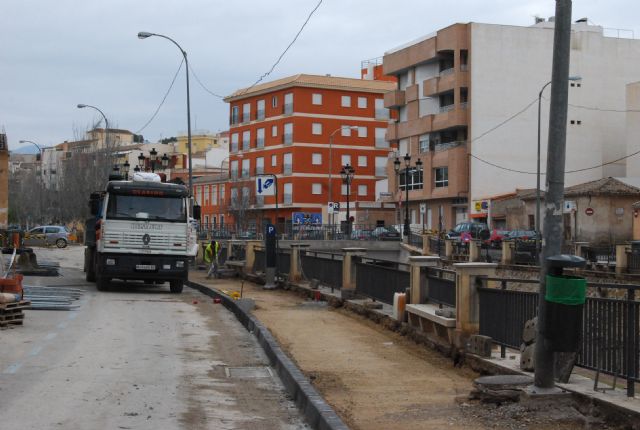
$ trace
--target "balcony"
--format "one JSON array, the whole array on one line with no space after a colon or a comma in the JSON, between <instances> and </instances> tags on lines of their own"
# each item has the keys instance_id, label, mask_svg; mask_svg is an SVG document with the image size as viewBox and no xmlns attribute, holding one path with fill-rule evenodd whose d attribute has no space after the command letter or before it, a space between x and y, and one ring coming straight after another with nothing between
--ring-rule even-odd
<instances>
[{"instance_id":1,"label":"balcony","mask_svg":"<svg viewBox=\"0 0 640 430\"><path fill-rule=\"evenodd\" d=\"M433 118L432 127L432 131L440 130L468 125L468 109L463 109L458 105L449 105L441 108L439 113L429 117Z\"/></svg>"},{"instance_id":2,"label":"balcony","mask_svg":"<svg viewBox=\"0 0 640 430\"><path fill-rule=\"evenodd\" d=\"M406 90L405 91L405 99L406 103L407 103L418 100L419 98L419 85L415 85L407 86Z\"/></svg>"},{"instance_id":3,"label":"balcony","mask_svg":"<svg viewBox=\"0 0 640 430\"><path fill-rule=\"evenodd\" d=\"M468 141L453 141L449 142L437 143L434 146L434 151L438 152L447 150L452 149L459 146L465 145Z\"/></svg>"},{"instance_id":4,"label":"balcony","mask_svg":"<svg viewBox=\"0 0 640 430\"><path fill-rule=\"evenodd\" d=\"M388 109L391 108L398 108L405 105L405 90L396 90L388 92L384 95L384 107Z\"/></svg>"}]
</instances>

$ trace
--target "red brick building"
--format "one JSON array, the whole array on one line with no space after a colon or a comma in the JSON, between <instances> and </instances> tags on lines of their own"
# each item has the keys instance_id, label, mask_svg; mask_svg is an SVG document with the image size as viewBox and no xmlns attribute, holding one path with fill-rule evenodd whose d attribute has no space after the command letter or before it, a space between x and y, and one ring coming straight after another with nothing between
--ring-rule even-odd
<instances>
[{"instance_id":1,"label":"red brick building","mask_svg":"<svg viewBox=\"0 0 640 430\"><path fill-rule=\"evenodd\" d=\"M240 216L243 224L250 228L276 220L274 197L255 197L255 176L262 174L272 174L277 177L279 206L278 223L290 222L295 213L309 214L324 224L328 223L327 205L330 200L340 202L343 209L333 220L337 223L345 218L347 192L339 173L343 165L350 164L356 170L350 192L350 202L374 202L376 181L387 176L386 166L389 152L393 150L385 139L389 112L384 106L384 93L394 89L396 85L392 82L300 74L237 91L224 100L230 104L230 139L229 182L225 188L227 205L218 207L218 212L231 222Z\"/></svg>"}]
</instances>

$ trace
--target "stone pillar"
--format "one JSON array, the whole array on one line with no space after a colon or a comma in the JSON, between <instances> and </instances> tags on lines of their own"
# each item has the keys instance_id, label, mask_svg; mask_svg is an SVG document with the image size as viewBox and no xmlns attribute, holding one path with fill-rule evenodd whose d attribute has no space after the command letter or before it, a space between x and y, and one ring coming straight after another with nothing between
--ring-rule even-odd
<instances>
[{"instance_id":1,"label":"stone pillar","mask_svg":"<svg viewBox=\"0 0 640 430\"><path fill-rule=\"evenodd\" d=\"M501 245L502 247L501 265L509 265L513 264L514 260L514 246L513 248L514 243L509 241L502 241Z\"/></svg>"},{"instance_id":2,"label":"stone pillar","mask_svg":"<svg viewBox=\"0 0 640 430\"><path fill-rule=\"evenodd\" d=\"M302 268L301 264L300 251L305 248L311 245L304 243L293 243L289 246L291 246L290 262L290 266L289 281L296 282L300 281L302 278Z\"/></svg>"},{"instance_id":3,"label":"stone pillar","mask_svg":"<svg viewBox=\"0 0 640 430\"><path fill-rule=\"evenodd\" d=\"M350 298L355 296L356 282L356 267L354 263L354 257L360 257L366 255L366 248L342 248L343 254L344 254L343 259L342 288L341 290L342 298Z\"/></svg>"},{"instance_id":4,"label":"stone pillar","mask_svg":"<svg viewBox=\"0 0 640 430\"><path fill-rule=\"evenodd\" d=\"M480 260L481 246L481 241L479 240L471 240L469 243L469 262L476 262Z\"/></svg>"},{"instance_id":5,"label":"stone pillar","mask_svg":"<svg viewBox=\"0 0 640 430\"><path fill-rule=\"evenodd\" d=\"M246 240L245 263L245 267L244 274L253 273L253 268L255 261L255 251L256 247L263 245L263 241L259 240Z\"/></svg>"},{"instance_id":6,"label":"stone pillar","mask_svg":"<svg viewBox=\"0 0 640 430\"><path fill-rule=\"evenodd\" d=\"M629 246L622 244L624 245L616 245L616 263L615 270L616 274L620 274L628 272L628 255L627 251Z\"/></svg>"},{"instance_id":7,"label":"stone pillar","mask_svg":"<svg viewBox=\"0 0 640 430\"><path fill-rule=\"evenodd\" d=\"M451 239L445 239L445 258L449 260L451 260L453 255L453 240Z\"/></svg>"},{"instance_id":8,"label":"stone pillar","mask_svg":"<svg viewBox=\"0 0 640 430\"><path fill-rule=\"evenodd\" d=\"M425 286L424 292L421 283L421 272L423 267L437 267L440 261L440 257L434 256L409 256L410 266L410 304L420 304L425 303L428 295L428 282Z\"/></svg>"},{"instance_id":9,"label":"stone pillar","mask_svg":"<svg viewBox=\"0 0 640 430\"><path fill-rule=\"evenodd\" d=\"M479 329L479 300L477 290L476 279L480 276L495 276L497 264L493 263L458 263L453 265L456 272L456 342L460 347L464 339L470 335L477 334Z\"/></svg>"}]
</instances>

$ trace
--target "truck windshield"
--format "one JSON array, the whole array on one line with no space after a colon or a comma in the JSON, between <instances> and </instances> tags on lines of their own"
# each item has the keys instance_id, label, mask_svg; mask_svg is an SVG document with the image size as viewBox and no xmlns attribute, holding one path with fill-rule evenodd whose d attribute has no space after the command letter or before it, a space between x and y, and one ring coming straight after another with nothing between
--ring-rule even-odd
<instances>
[{"instance_id":1,"label":"truck windshield","mask_svg":"<svg viewBox=\"0 0 640 430\"><path fill-rule=\"evenodd\" d=\"M151 220L171 222L186 222L186 213L184 199L179 198L140 196L110 194L108 198L107 215L107 219L132 220Z\"/></svg>"}]
</instances>

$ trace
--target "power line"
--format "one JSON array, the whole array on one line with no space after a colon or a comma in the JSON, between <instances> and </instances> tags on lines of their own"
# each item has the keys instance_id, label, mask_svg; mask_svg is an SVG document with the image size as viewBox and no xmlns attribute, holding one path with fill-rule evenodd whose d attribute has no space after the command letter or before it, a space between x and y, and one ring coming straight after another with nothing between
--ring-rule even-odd
<instances>
[{"instance_id":1,"label":"power line","mask_svg":"<svg viewBox=\"0 0 640 430\"><path fill-rule=\"evenodd\" d=\"M604 112L624 113L633 112L640 112L640 110L634 109L610 109L594 107L574 104L568 103L568 106L580 109L595 111ZM544 101L549 101L549 99L548 98L543 96L542 99L546 100Z\"/></svg>"},{"instance_id":2,"label":"power line","mask_svg":"<svg viewBox=\"0 0 640 430\"><path fill-rule=\"evenodd\" d=\"M151 117L139 130L134 133L139 134L154 120L158 113L160 109L163 105L171 90L181 69L184 62L184 58L183 58L172 80L170 85L165 94L162 100L155 111Z\"/></svg>"},{"instance_id":3,"label":"power line","mask_svg":"<svg viewBox=\"0 0 640 430\"><path fill-rule=\"evenodd\" d=\"M225 97L223 96L213 92L206 87L201 81L197 75L193 67L193 63L191 63L190 66L190 72L194 77L201 87L207 92L213 96L222 99Z\"/></svg>"},{"instance_id":4,"label":"power line","mask_svg":"<svg viewBox=\"0 0 640 430\"><path fill-rule=\"evenodd\" d=\"M283 52L280 55L276 61L271 67L270 70L265 73L261 76L249 87L244 90L241 94L245 93L259 83L265 78L271 74L287 52L294 44L313 15L320 6L324 0L319 0L318 4L314 8L309 14L301 27L293 39Z\"/></svg>"}]
</instances>

